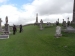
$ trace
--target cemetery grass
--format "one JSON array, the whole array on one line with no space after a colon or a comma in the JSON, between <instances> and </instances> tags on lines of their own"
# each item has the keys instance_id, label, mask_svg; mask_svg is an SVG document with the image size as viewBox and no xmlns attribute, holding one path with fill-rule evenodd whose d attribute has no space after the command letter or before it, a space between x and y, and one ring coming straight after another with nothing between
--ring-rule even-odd
<instances>
[{"instance_id":1,"label":"cemetery grass","mask_svg":"<svg viewBox=\"0 0 75 56\"><path fill-rule=\"evenodd\" d=\"M75 54L75 34L73 33L66 33L62 32L63 36L60 38L56 38L54 37L55 31L55 26L53 26L43 29L45 30L40 31L38 26L30 25L28 26L26 26L22 29L24 29L22 33L17 32L16 35L13 35L11 34L9 39L1 40L0 38L0 56L75 56L74 52Z\"/></svg>"}]
</instances>

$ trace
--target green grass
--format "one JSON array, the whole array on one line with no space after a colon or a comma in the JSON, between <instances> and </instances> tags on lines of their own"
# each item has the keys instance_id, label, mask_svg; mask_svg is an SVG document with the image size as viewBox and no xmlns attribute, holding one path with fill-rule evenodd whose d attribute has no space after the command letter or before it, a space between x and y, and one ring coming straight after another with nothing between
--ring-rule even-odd
<instances>
[{"instance_id":1,"label":"green grass","mask_svg":"<svg viewBox=\"0 0 75 56\"><path fill-rule=\"evenodd\" d=\"M18 33L17 31L16 35L13 35L11 34L9 39L1 40L0 41L0 56L75 56L74 52L75 54L75 33L66 33L62 32L63 36L60 38L55 38L54 36L55 32L55 28L56 27L52 26L49 28L45 28L44 30L40 31L38 26L31 25L29 26L24 27L24 29L23 33ZM68 47L63 47L66 46Z\"/></svg>"}]
</instances>

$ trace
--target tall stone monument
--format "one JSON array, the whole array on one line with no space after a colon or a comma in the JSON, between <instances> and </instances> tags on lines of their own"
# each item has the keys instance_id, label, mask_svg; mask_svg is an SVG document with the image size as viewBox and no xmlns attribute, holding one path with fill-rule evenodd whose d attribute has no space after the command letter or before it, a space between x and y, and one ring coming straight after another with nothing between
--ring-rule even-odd
<instances>
[{"instance_id":1,"label":"tall stone monument","mask_svg":"<svg viewBox=\"0 0 75 56\"><path fill-rule=\"evenodd\" d=\"M5 26L5 33L8 34L9 34L9 27L8 20L8 16L6 16L5 21L6 21Z\"/></svg>"},{"instance_id":2,"label":"tall stone monument","mask_svg":"<svg viewBox=\"0 0 75 56\"><path fill-rule=\"evenodd\" d=\"M34 23L38 24L38 12L36 15L36 22Z\"/></svg>"},{"instance_id":3,"label":"tall stone monument","mask_svg":"<svg viewBox=\"0 0 75 56\"><path fill-rule=\"evenodd\" d=\"M36 15L36 23L38 23L38 12Z\"/></svg>"},{"instance_id":4,"label":"tall stone monument","mask_svg":"<svg viewBox=\"0 0 75 56\"><path fill-rule=\"evenodd\" d=\"M0 19L0 32L2 32L1 21L2 23L1 17Z\"/></svg>"},{"instance_id":5,"label":"tall stone monument","mask_svg":"<svg viewBox=\"0 0 75 56\"><path fill-rule=\"evenodd\" d=\"M74 0L73 9L73 19L71 23L74 24L75 24L75 0Z\"/></svg>"}]
</instances>

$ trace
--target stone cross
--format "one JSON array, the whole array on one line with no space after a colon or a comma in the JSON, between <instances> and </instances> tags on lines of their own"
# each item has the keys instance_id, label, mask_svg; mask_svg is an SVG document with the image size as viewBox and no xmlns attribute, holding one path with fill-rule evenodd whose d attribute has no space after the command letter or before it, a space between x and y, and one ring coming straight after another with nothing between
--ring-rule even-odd
<instances>
[{"instance_id":1,"label":"stone cross","mask_svg":"<svg viewBox=\"0 0 75 56\"><path fill-rule=\"evenodd\" d=\"M5 26L5 34L8 35L10 34L10 30L8 22L8 16L6 16L5 21L6 21Z\"/></svg>"},{"instance_id":2,"label":"stone cross","mask_svg":"<svg viewBox=\"0 0 75 56\"><path fill-rule=\"evenodd\" d=\"M8 24L8 16L6 16L6 24Z\"/></svg>"},{"instance_id":3,"label":"stone cross","mask_svg":"<svg viewBox=\"0 0 75 56\"><path fill-rule=\"evenodd\" d=\"M43 22L42 18L40 22L43 23Z\"/></svg>"}]
</instances>

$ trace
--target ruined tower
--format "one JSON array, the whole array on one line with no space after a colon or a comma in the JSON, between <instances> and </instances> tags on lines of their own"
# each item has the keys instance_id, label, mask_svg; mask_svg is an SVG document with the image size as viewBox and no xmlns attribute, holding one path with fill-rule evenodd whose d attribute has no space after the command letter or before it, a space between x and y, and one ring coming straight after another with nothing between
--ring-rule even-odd
<instances>
[{"instance_id":1,"label":"ruined tower","mask_svg":"<svg viewBox=\"0 0 75 56\"><path fill-rule=\"evenodd\" d=\"M73 18L72 23L75 23L75 0L74 0L73 9Z\"/></svg>"},{"instance_id":2,"label":"ruined tower","mask_svg":"<svg viewBox=\"0 0 75 56\"><path fill-rule=\"evenodd\" d=\"M36 15L36 23L38 23L38 12Z\"/></svg>"}]
</instances>

